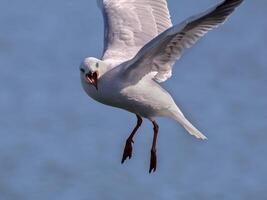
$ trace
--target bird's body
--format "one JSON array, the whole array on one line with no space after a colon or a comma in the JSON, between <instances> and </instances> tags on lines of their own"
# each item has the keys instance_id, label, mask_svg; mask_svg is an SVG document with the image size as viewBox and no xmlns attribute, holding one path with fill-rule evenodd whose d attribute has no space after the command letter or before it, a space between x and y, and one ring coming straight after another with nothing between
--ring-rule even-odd
<instances>
[{"instance_id":1,"label":"bird's body","mask_svg":"<svg viewBox=\"0 0 267 200\"><path fill-rule=\"evenodd\" d=\"M133 113L152 120L157 116L168 116L168 110L174 109L176 106L170 94L157 83L149 77L145 77L136 84L134 85L130 82L125 81L122 74L120 70L115 69L107 72L98 80L98 90L92 87L89 87L87 83L83 79L83 86L86 91L90 97L99 102L110 106L117 107L122 109L127 110Z\"/></svg>"},{"instance_id":2,"label":"bird's body","mask_svg":"<svg viewBox=\"0 0 267 200\"><path fill-rule=\"evenodd\" d=\"M81 79L83 87L86 92L90 97L99 102L106 105L119 108L133 113L139 116L149 119L150 121L154 121L156 117L166 117L171 118L175 120L181 124L190 134L200 139L206 139L206 137L191 124L185 117L181 111L178 107L170 94L154 80L151 77L152 75L145 76L134 85L130 78L125 80L123 73L124 64L123 64L115 68L107 71L99 78L98 83L98 90L97 90L89 85L88 84L85 79ZM95 58L87 58L84 63L97 62ZM102 69L110 65L102 61Z\"/></svg>"},{"instance_id":3,"label":"bird's body","mask_svg":"<svg viewBox=\"0 0 267 200\"><path fill-rule=\"evenodd\" d=\"M178 25L172 26L166 0L98 0L102 9L105 22L105 45L102 60L90 57L85 59L81 65L81 79L83 87L87 94L95 100L103 104L123 109L135 114L138 120L135 128L130 136L127 140L122 161L123 163L127 157L131 158L132 154L132 145L133 137L140 126L142 122L142 118L147 118L153 123L154 129L154 135L151 154L150 172L156 169L156 143L158 131L158 126L154 119L157 117L168 117L173 119L180 123L190 134L200 139L205 139L207 138L187 120L171 96L159 83L168 79L171 75L172 67L177 59L179 59L184 49L190 47L207 32L225 21L226 19L243 0L226 0L207 11L197 16L192 17Z\"/></svg>"}]
</instances>

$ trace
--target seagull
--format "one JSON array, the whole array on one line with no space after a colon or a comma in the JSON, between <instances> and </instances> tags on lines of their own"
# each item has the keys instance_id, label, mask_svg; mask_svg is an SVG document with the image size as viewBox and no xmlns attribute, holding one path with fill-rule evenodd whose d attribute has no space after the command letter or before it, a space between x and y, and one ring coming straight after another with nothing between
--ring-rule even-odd
<instances>
[{"instance_id":1,"label":"seagull","mask_svg":"<svg viewBox=\"0 0 267 200\"><path fill-rule=\"evenodd\" d=\"M217 27L224 22L229 16L244 0L225 0L214 6L202 13L189 18L177 25L172 24L167 4L167 0L96 0L102 12L104 20L104 47L103 54L101 59L91 57L85 58L80 66L80 75L82 86L86 93L95 100L103 104L126 110L136 115L137 119L137 123L126 141L124 149L121 164L132 157L134 137L143 122L143 118L150 120L153 125L153 140L151 150L149 173L157 171L157 138L159 130L159 126L154 118L159 117L167 117L173 119L181 125L190 134L199 139L204 140L208 138L204 135L188 121L171 96L160 84L172 76L172 68L177 60L181 57L184 50L191 47L209 31Z\"/></svg>"}]
</instances>

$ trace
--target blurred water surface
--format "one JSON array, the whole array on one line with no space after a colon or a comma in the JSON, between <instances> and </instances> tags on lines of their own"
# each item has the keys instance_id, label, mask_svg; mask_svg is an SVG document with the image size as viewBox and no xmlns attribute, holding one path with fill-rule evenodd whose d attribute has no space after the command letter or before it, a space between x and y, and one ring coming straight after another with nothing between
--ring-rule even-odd
<instances>
[{"instance_id":1,"label":"blurred water surface","mask_svg":"<svg viewBox=\"0 0 267 200\"><path fill-rule=\"evenodd\" d=\"M267 0L246 1L233 15L225 25L211 32L189 51L184 56L176 65L173 78L163 84L173 95L180 107L192 122L210 138L207 142L201 142L188 135L178 124L167 119L159 119L160 129L158 151L159 161L158 172L148 175L150 147L152 136L151 124L146 121L135 141L133 158L124 165L119 165L125 140L135 123L135 116L124 111L101 105L88 98L82 90L80 84L78 67L84 56L101 56L103 31L101 14L97 8L95 1L87 0L72 1L68 0L47 1L35 0L1 0L0 13L0 151L0 200L7 200L74 200L108 199L112 200L137 199L171 200L175 199L192 200L199 199L236 200L267 199L266 189L267 149L267 94L266 90L267 80L266 34L267 30ZM197 1L189 0L168 0L173 18L174 24L218 2L214 0Z\"/></svg>"}]
</instances>

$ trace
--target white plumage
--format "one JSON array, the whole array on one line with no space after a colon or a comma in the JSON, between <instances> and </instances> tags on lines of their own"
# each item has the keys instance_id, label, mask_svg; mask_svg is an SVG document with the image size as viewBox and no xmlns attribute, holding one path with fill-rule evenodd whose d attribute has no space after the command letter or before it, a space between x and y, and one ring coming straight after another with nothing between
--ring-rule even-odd
<instances>
[{"instance_id":1,"label":"white plumage","mask_svg":"<svg viewBox=\"0 0 267 200\"><path fill-rule=\"evenodd\" d=\"M130 59L148 42L159 34L164 31L168 28L172 26L166 0L103 0L103 3L100 2L105 24L105 38L103 60L115 60L121 63Z\"/></svg>"},{"instance_id":2,"label":"white plumage","mask_svg":"<svg viewBox=\"0 0 267 200\"><path fill-rule=\"evenodd\" d=\"M156 142L158 130L158 126L155 121L155 117L161 116L170 117L178 122L192 135L200 139L205 139L207 138L188 121L175 103L170 94L160 86L157 82L162 82L171 77L172 66L181 56L184 49L189 48L210 30L224 22L227 18L243 0L226 0L203 13L190 18L178 25L172 26L166 0L98 0L98 4L102 11L105 25L104 42L104 48L103 55L101 60L89 57L85 59L80 68L81 72L81 79L83 87L89 96L98 101L104 104L120 108L136 114L138 119L138 123L130 136L127 140L122 161L123 163L127 157L131 158L132 154L132 145L133 137L137 130L141 125L143 117L147 118L152 121L154 128L154 135L151 153L150 172L156 169Z\"/></svg>"}]
</instances>

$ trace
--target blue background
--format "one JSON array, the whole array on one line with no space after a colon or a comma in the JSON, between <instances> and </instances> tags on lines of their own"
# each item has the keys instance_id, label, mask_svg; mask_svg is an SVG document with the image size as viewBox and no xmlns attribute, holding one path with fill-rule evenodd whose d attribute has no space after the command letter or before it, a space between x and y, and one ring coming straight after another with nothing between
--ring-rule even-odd
<instances>
[{"instance_id":1,"label":"blue background","mask_svg":"<svg viewBox=\"0 0 267 200\"><path fill-rule=\"evenodd\" d=\"M267 94L266 90L267 80L266 34L267 30L267 0L247 1L232 15L225 25L211 32L189 51L184 56L174 67L174 75L164 85L171 93L185 114L210 140L204 142L199 141L187 134L185 130L173 121L166 119L159 119L160 131L158 146L159 165L156 174L148 175L150 149L152 134L152 126L147 120L135 141L133 158L124 165L120 163L125 140L136 122L135 116L127 112L102 105L88 98L81 88L78 67L83 58L87 56L100 57L102 50L103 25L101 13L96 6L96 2L91 0L72 1L68 0L1 0L0 15L0 184L0 200L45 200L49 199L64 200L84 200L99 199L122 200L140 199L169 200L177 199L190 200L200 199L235 200L267 199L266 187L267 151ZM174 24L203 10L218 2L217 0L196 1L192 0L168 0Z\"/></svg>"}]
</instances>

